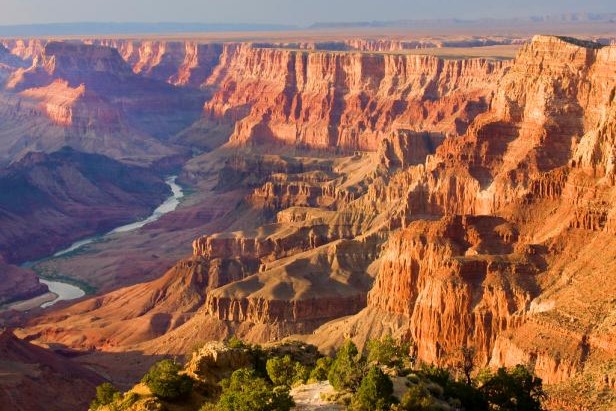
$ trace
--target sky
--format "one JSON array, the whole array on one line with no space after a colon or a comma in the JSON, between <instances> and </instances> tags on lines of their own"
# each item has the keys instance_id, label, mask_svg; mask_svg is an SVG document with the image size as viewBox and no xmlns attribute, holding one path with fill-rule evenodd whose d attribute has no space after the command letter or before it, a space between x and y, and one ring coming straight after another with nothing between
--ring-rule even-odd
<instances>
[{"instance_id":1,"label":"sky","mask_svg":"<svg viewBox=\"0 0 616 411\"><path fill-rule=\"evenodd\" d=\"M503 18L576 12L616 12L616 0L380 0L0 0L0 25L79 22L162 22L229 23L265 23L299 25L308 25L315 22L342 22L357 21L446 18L454 17L472 19L487 17Z\"/></svg>"}]
</instances>

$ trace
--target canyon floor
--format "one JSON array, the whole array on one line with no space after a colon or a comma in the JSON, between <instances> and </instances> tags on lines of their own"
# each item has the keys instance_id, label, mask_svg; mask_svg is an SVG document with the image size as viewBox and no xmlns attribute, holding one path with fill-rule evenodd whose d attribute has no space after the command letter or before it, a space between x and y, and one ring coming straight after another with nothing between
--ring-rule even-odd
<instances>
[{"instance_id":1,"label":"canyon floor","mask_svg":"<svg viewBox=\"0 0 616 411\"><path fill-rule=\"evenodd\" d=\"M419 361L456 368L461 347L474 348L476 368L527 365L545 381L550 410L607 410L616 408L616 37L604 25L592 32L586 25L573 32L581 38L529 34L525 28L510 36L453 34L434 36L389 32L381 37L337 30L307 33L226 33L209 36L132 38L0 39L0 314L2 359L0 378L0 396L10 393L15 409L46 409L28 392L12 394L20 380L32 385L36 375L69 373L79 383L73 388L92 394L96 383L106 379L124 389L132 387L154 361L165 357L184 358L196 344L235 336L255 344L290 339L309 342L328 354L350 337L361 349L369 339L389 334L413 343ZM74 242L147 217L169 196L168 178L175 175L185 194L175 210L136 230L109 234L70 253L53 256ZM10 309L10 305L49 292L37 275L79 285L88 295L47 308ZM63 406L87 408L88 399ZM71 390L60 384L44 392ZM314 396L306 393L306 410Z\"/></svg>"}]
</instances>

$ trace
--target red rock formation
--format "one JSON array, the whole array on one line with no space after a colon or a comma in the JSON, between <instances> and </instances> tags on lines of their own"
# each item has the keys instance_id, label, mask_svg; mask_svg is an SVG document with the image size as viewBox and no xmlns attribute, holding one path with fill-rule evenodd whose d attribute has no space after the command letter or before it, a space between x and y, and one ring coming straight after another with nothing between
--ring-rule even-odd
<instances>
[{"instance_id":1,"label":"red rock formation","mask_svg":"<svg viewBox=\"0 0 616 411\"><path fill-rule=\"evenodd\" d=\"M102 153L123 160L133 157L134 161L149 162L161 157L173 155L177 151L165 146L159 140L168 138L189 125L198 118L203 98L198 92L175 88L162 82L144 78L135 74L115 49L74 42L51 42L46 44L41 54L36 56L31 67L16 69L5 83L9 93L0 93L3 104L0 114L4 124L0 129L0 134L8 140L5 148L0 153L0 159L7 156L11 159L34 149L52 151L66 145L85 151Z\"/></svg>"},{"instance_id":2,"label":"red rock formation","mask_svg":"<svg viewBox=\"0 0 616 411\"><path fill-rule=\"evenodd\" d=\"M122 40L93 40L92 43L105 45L117 49L123 58L133 69L135 73L167 82L174 85L197 87L203 86L206 80L218 64L222 50L222 45L214 43L200 43L189 41L144 41Z\"/></svg>"},{"instance_id":3,"label":"red rock formation","mask_svg":"<svg viewBox=\"0 0 616 411\"><path fill-rule=\"evenodd\" d=\"M447 361L460 347L470 345L476 347L479 355L478 361L486 363L497 336L502 332L521 323L535 290L534 277L539 270L524 256L513 252L517 239L517 233L504 220L491 217L455 217L432 223L414 222L399 234L390 239L381 257L381 268L374 286L369 295L368 303L370 307L405 316L408 320L408 332L417 345L419 358L431 362Z\"/></svg>"},{"instance_id":4,"label":"red rock formation","mask_svg":"<svg viewBox=\"0 0 616 411\"><path fill-rule=\"evenodd\" d=\"M16 56L28 65L37 57L43 53L44 47L47 41L39 39L8 39L6 40L1 40L0 42L12 55Z\"/></svg>"},{"instance_id":5,"label":"red rock formation","mask_svg":"<svg viewBox=\"0 0 616 411\"><path fill-rule=\"evenodd\" d=\"M357 54L324 52L300 52L276 49L259 49L246 45L225 47L221 61L224 66L224 74L215 71L213 77L218 77L219 89L205 107L206 119L212 122L238 121L230 141L235 145L270 143L280 143L320 148L334 148L376 150L381 140L396 128L440 131L462 135L471 120L488 107L496 82L508 64L502 62L481 60L442 60L431 56Z\"/></svg>"},{"instance_id":6,"label":"red rock formation","mask_svg":"<svg viewBox=\"0 0 616 411\"><path fill-rule=\"evenodd\" d=\"M367 194L373 201L398 205L403 233L392 237L382 255L381 270L368 300L369 310L344 326L362 330L371 319L375 310L408 318L397 326L398 333L406 328L419 345L419 357L432 361L446 361L453 350L467 343L476 346L484 363L509 366L522 362L534 364L539 375L552 384L584 372L591 372L607 358L613 358L610 296L614 293L613 209L615 205L613 172L614 144L614 93L616 78L605 69L614 59L614 49L571 39L539 36L523 48L510 70L501 80L490 110L478 116L462 138L448 138L423 165L413 166L393 175L389 181L373 185ZM411 222L427 215L473 214L498 216L511 228L494 230L498 237L487 240L485 229L468 224L457 232L433 231L439 224ZM484 246L469 247L477 241ZM324 327L323 333L331 332L331 327ZM477 217L489 222L491 217Z\"/></svg>"}]
</instances>

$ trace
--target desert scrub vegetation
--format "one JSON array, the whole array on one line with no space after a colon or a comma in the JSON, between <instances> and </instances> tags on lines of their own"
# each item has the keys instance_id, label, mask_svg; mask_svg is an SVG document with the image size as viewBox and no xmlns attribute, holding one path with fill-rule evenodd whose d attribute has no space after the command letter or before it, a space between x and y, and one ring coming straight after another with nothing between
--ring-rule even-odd
<instances>
[{"instance_id":1,"label":"desert scrub vegetation","mask_svg":"<svg viewBox=\"0 0 616 411\"><path fill-rule=\"evenodd\" d=\"M140 411L144 410L169 411L287 411L295 407L292 388L318 382L334 390L323 396L329 402L336 402L338 408L354 411L539 411L545 396L540 379L524 366L475 371L473 350L464 346L460 351L460 361L451 369L424 364L416 364L412 344L385 336L368 342L362 352L351 340L344 341L333 357L321 355L314 346L298 342L286 342L269 345L252 345L235 338L194 351L186 367L168 359L154 364L136 388L123 394L107 382L99 387L90 409L100 411ZM207 369L203 370L204 358Z\"/></svg>"}]
</instances>

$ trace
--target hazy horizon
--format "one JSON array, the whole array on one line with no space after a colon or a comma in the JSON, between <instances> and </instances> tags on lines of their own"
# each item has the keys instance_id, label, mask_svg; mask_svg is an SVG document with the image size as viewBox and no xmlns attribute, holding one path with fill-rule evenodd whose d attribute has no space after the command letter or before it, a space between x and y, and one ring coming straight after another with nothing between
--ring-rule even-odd
<instances>
[{"instance_id":1,"label":"hazy horizon","mask_svg":"<svg viewBox=\"0 0 616 411\"><path fill-rule=\"evenodd\" d=\"M340 22L383 21L452 18L467 19L525 17L574 13L607 13L616 12L616 6L609 0L588 0L583 2L574 0L520 0L515 2L498 0L476 0L464 2L452 0L356 0L351 2L344 0L314 0L310 1L272 0L251 1L247 0L177 0L173 1L151 0L62 0L5 0L0 17L0 25L29 25L67 23L158 23L162 22L218 24L264 24L305 26L321 22Z\"/></svg>"}]
</instances>

